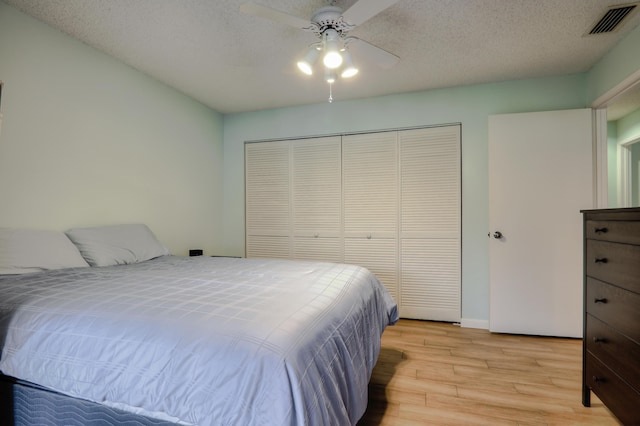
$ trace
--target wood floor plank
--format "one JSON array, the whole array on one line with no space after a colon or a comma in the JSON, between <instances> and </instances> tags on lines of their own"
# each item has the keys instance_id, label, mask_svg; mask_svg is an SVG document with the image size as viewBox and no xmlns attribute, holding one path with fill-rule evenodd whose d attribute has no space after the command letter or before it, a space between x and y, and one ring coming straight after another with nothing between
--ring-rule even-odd
<instances>
[{"instance_id":1,"label":"wood floor plank","mask_svg":"<svg viewBox=\"0 0 640 426\"><path fill-rule=\"evenodd\" d=\"M491 333L486 330L462 328L453 324L403 319L385 331L382 338L382 347L369 387L369 407L357 426L484 425L539 426L591 425L614 426L620 424L593 394L591 407L582 407L581 399L582 340Z\"/></svg>"},{"instance_id":2,"label":"wood floor plank","mask_svg":"<svg viewBox=\"0 0 640 426\"><path fill-rule=\"evenodd\" d=\"M534 421L539 418L539 413L529 410L525 410L521 408L499 407L493 405L480 402L459 397L455 398L439 395L429 395L427 402L427 406L437 406L457 412L472 413L498 421L506 421L519 422L525 420Z\"/></svg>"},{"instance_id":3,"label":"wood floor plank","mask_svg":"<svg viewBox=\"0 0 640 426\"><path fill-rule=\"evenodd\" d=\"M464 426L473 425L496 426L502 425L509 426L517 426L517 422L512 420L499 419L494 417L486 416L478 412L464 411L453 411L446 407L441 408L428 406L421 407L409 405L400 404L399 413L398 417L403 420L410 420L414 422L424 422L426 418L435 425L456 425Z\"/></svg>"}]
</instances>

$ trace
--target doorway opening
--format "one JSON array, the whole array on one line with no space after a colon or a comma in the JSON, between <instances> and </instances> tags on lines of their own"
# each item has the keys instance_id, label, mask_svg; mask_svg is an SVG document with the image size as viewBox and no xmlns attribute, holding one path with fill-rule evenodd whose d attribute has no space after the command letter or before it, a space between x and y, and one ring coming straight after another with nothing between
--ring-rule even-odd
<instances>
[{"instance_id":1,"label":"doorway opening","mask_svg":"<svg viewBox=\"0 0 640 426\"><path fill-rule=\"evenodd\" d=\"M595 113L596 188L597 208L616 208L640 206L640 134L640 69L610 90L592 103Z\"/></svg>"}]
</instances>

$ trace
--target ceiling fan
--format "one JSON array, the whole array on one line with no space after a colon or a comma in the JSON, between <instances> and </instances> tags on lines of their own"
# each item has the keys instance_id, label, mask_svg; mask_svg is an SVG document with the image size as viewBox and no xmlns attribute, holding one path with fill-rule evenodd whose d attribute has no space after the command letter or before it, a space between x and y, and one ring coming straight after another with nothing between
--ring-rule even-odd
<instances>
[{"instance_id":1,"label":"ceiling fan","mask_svg":"<svg viewBox=\"0 0 640 426\"><path fill-rule=\"evenodd\" d=\"M241 4L240 12L269 19L276 22L298 28L315 34L319 40L311 45L297 63L298 68L307 75L313 75L313 65L321 56L325 67L325 80L332 85L338 75L343 78L348 78L356 75L358 71L348 50L348 46L358 44L360 53L383 68L391 68L399 61L399 57L363 40L347 34L353 29L394 4L400 0L359 0L346 10L334 5L337 0L328 0L328 5L317 9L309 20L301 18L252 2Z\"/></svg>"}]
</instances>

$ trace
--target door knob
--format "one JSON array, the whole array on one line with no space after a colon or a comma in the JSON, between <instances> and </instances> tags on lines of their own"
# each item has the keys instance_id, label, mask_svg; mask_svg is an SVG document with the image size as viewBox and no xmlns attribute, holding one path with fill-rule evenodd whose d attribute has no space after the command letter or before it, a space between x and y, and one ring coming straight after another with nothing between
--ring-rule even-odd
<instances>
[{"instance_id":1,"label":"door knob","mask_svg":"<svg viewBox=\"0 0 640 426\"><path fill-rule=\"evenodd\" d=\"M500 231L495 231L493 235L494 238L496 239L500 239L504 236L503 235Z\"/></svg>"}]
</instances>

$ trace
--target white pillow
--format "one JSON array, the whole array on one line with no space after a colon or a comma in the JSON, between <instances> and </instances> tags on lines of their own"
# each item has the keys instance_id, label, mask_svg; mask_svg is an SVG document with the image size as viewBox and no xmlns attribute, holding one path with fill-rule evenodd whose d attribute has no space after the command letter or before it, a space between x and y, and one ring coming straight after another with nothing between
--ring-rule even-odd
<instances>
[{"instance_id":1,"label":"white pillow","mask_svg":"<svg viewBox=\"0 0 640 426\"><path fill-rule=\"evenodd\" d=\"M70 240L75 244L86 261L92 266L105 266L136 263L169 254L168 250L159 242L149 228L143 224L124 224L98 227L72 229L66 232Z\"/></svg>"},{"instance_id":2,"label":"white pillow","mask_svg":"<svg viewBox=\"0 0 640 426\"><path fill-rule=\"evenodd\" d=\"M18 229L0 228L0 274L19 274L49 270L76 267L89 267L77 249L63 232L57 231L25 229Z\"/></svg>"}]
</instances>

